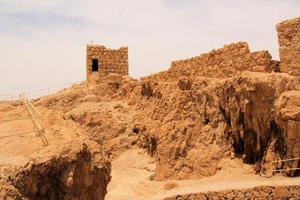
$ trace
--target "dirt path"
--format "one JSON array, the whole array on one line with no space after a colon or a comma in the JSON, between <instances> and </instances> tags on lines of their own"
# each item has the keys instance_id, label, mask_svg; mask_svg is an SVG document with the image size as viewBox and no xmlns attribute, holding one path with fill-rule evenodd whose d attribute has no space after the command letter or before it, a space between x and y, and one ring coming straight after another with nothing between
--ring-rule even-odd
<instances>
[{"instance_id":1,"label":"dirt path","mask_svg":"<svg viewBox=\"0 0 300 200\"><path fill-rule=\"evenodd\" d=\"M133 149L124 153L112 163L112 180L108 187L108 193L105 200L128 200L132 199L147 200L157 200L179 194L224 190L229 189L242 189L264 185L300 185L300 177L291 178L280 176L275 176L271 178L266 178L255 175L251 172L251 167L244 164L239 159L229 159L223 160L221 164L222 168L217 174L213 176L195 180L173 181L165 181L163 182L151 181L150 178L154 171L155 164L153 159L148 156L144 150L138 149ZM164 186L168 183L177 183L179 186L167 191Z\"/></svg>"}]
</instances>

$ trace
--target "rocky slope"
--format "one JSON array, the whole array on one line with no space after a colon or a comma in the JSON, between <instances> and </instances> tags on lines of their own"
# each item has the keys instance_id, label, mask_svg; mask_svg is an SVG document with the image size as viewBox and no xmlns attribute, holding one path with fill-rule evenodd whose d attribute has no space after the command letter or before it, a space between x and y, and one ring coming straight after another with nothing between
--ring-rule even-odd
<instances>
[{"instance_id":1,"label":"rocky slope","mask_svg":"<svg viewBox=\"0 0 300 200\"><path fill-rule=\"evenodd\" d=\"M271 176L274 169L288 169L300 167L299 161L271 163L276 160L300 157L300 78L297 74L297 66L293 65L292 70L288 70L291 56L285 56L291 52L290 43L283 38L285 59L281 62L273 60L267 51L250 52L248 45L243 42L227 45L220 49L186 60L173 62L169 70L137 80L129 77L112 74L105 77L90 76L88 81L71 87L52 95L36 99L33 104L42 112L46 135L50 145L43 148L35 136L21 136L17 139L9 139L5 133L0 141L0 168L2 188L0 194L10 195L14 198L43 199L103 199L106 192L106 186L110 179L110 165L107 159L113 160L126 150L137 147L147 149L148 154L156 159L156 167L153 179L158 180L199 178L213 175L222 168L221 159L238 157L246 163L253 165L254 172ZM0 113L1 118L19 116L18 106L13 104L1 104ZM28 123L22 121L0 125L0 130L4 133L8 130L16 131L28 128ZM295 169L281 173L294 177L300 171ZM287 73L280 73L282 63ZM299 41L293 37L291 41ZM291 45L293 49L299 46ZM298 33L291 36L297 37Z\"/></svg>"},{"instance_id":2,"label":"rocky slope","mask_svg":"<svg viewBox=\"0 0 300 200\"><path fill-rule=\"evenodd\" d=\"M45 109L41 109L44 116L45 137L49 142L48 146L44 146L40 137L36 137L30 119L8 121L0 124L0 199L7 199L93 199L104 200L107 185L110 180L110 164L102 153L101 146L85 137L77 126L71 123L66 123L59 118L59 113ZM12 119L24 117L23 105L11 104L1 104L0 109L1 119Z\"/></svg>"},{"instance_id":3,"label":"rocky slope","mask_svg":"<svg viewBox=\"0 0 300 200\"><path fill-rule=\"evenodd\" d=\"M280 162L273 164L269 163L276 160L300 157L299 129L299 101L300 79L295 70L295 65L291 66L293 73L288 70L292 57L298 50L297 41L299 18L278 24L277 26L282 61L275 61L267 51L251 52L247 43L242 42L226 45L222 48L185 60L172 62L170 69L138 80L125 76L121 76L112 74L104 78L90 77L89 81L63 91L52 96L39 99L35 103L40 106L52 110L57 110L63 113L62 118L80 126L88 136L92 140L103 146L104 150L109 158L113 159L125 150L135 146L146 148L151 156L155 157L157 161L155 180L196 178L215 174L217 170L223 168L218 164L221 158L234 156L242 158L245 163L254 164L256 173L271 175L274 169L298 168L299 161ZM296 170L292 170L284 174L292 176L296 174ZM284 66L284 72L290 73L280 73L280 66Z\"/></svg>"},{"instance_id":4,"label":"rocky slope","mask_svg":"<svg viewBox=\"0 0 300 200\"><path fill-rule=\"evenodd\" d=\"M200 77L193 79L185 77L173 82L147 80L139 81L128 78L112 75L98 83L88 84L83 84L49 97L38 100L35 104L52 109L64 111L63 119L74 122L83 127L90 138L103 146L108 156L113 160L121 152L136 145L143 148L147 148L150 155L157 157L156 180L196 178L215 174L222 166L218 165L220 159L234 155L243 158L246 163L257 164L257 172L266 173L268 162L282 158L292 158L298 156L299 144L296 139L299 134L298 124L299 106L296 98L299 92L300 81L299 77L278 73L245 72L233 77L223 79ZM272 166L279 169L298 166L298 162L289 162Z\"/></svg>"}]
</instances>

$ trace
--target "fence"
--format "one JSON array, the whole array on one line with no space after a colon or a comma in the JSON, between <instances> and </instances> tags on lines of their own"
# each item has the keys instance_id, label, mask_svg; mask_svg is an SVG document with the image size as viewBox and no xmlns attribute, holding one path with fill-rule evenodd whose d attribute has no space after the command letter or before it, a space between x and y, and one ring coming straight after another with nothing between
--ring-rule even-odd
<instances>
[{"instance_id":1,"label":"fence","mask_svg":"<svg viewBox=\"0 0 300 200\"><path fill-rule=\"evenodd\" d=\"M43 143L45 146L49 144L47 139L45 136L45 131L43 127L42 120L42 116L40 112L35 108L30 99L34 99L43 96L47 96L71 86L82 83L83 81L79 82L77 82L67 83L43 89L38 90L30 91L26 93L23 93L17 96L12 94L0 94L0 102L13 101L17 101L19 102L19 106L24 105L29 115L30 116L24 117L17 117L6 119L0 119L0 123L4 123L12 121L23 120L30 119L34 128L34 130L29 130L21 132L12 132L0 137L0 139L4 139L5 138L18 136L35 132L35 136L41 138Z\"/></svg>"},{"instance_id":2,"label":"fence","mask_svg":"<svg viewBox=\"0 0 300 200\"><path fill-rule=\"evenodd\" d=\"M0 101L13 101L18 99L18 96L16 96L12 94L0 94Z\"/></svg>"},{"instance_id":3,"label":"fence","mask_svg":"<svg viewBox=\"0 0 300 200\"><path fill-rule=\"evenodd\" d=\"M35 130L31 130L22 132L12 132L0 137L0 139L22 135L34 132L36 133L35 136L41 138L43 143L45 146L48 145L48 142L44 134L44 130L42 124L42 116L40 112L38 111L24 93L19 96L19 106L21 106L21 102L24 105L29 115L30 116L21 117L17 117L13 118L5 119L0 120L0 123L4 123L12 121L23 120L30 119L32 122L34 129Z\"/></svg>"},{"instance_id":4,"label":"fence","mask_svg":"<svg viewBox=\"0 0 300 200\"><path fill-rule=\"evenodd\" d=\"M270 162L270 164L273 164L281 162L295 161L299 161L300 159L300 157L296 158L294 158L279 160ZM300 167L296 167L294 168L279 169L275 169L271 171L274 172L289 171L300 170Z\"/></svg>"},{"instance_id":5,"label":"fence","mask_svg":"<svg viewBox=\"0 0 300 200\"><path fill-rule=\"evenodd\" d=\"M43 96L47 96L53 94L66 88L77 84L77 85L84 82L85 81L79 81L75 82L71 82L58 85L46 88L35 90L29 91L25 93L27 98L30 99L35 99ZM19 100L19 95L7 94L0 94L0 102L14 101Z\"/></svg>"}]
</instances>

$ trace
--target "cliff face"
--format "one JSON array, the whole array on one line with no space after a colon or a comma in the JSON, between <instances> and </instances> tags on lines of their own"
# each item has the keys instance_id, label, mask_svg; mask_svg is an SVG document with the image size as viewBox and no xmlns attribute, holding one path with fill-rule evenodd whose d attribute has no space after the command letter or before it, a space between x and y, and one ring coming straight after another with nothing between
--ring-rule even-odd
<instances>
[{"instance_id":1,"label":"cliff face","mask_svg":"<svg viewBox=\"0 0 300 200\"><path fill-rule=\"evenodd\" d=\"M299 31L297 27L298 19L285 22L277 26L279 37L282 62L274 61L267 51L251 52L245 42L227 45L220 49L185 60L172 62L169 70L143 78L139 81L125 76L111 75L78 85L49 97L37 100L35 104L49 109L61 111L64 120L73 122L82 127L89 137L101 145L109 158L113 159L125 150L137 146L147 149L149 154L157 158L157 164L155 174L156 180L194 178L213 175L221 168L219 161L225 157L241 157L245 163L254 164L256 172L270 175L274 169L286 169L299 167L299 161L279 162L271 165L272 161L299 157L300 148L299 143L299 102L300 78L294 73L279 73L281 66L284 72L286 67L295 72L295 65L285 57L293 56L298 59L296 39ZM288 175L296 175L296 169L284 173ZM286 37L292 39L287 42Z\"/></svg>"},{"instance_id":2,"label":"cliff face","mask_svg":"<svg viewBox=\"0 0 300 200\"><path fill-rule=\"evenodd\" d=\"M107 185L110 179L110 166L109 164L97 159L91 150L84 142L81 147L75 147L75 151L67 153L66 155L62 154L45 162L36 162L17 172L12 179L12 185L21 193L23 197L30 199L87 199L104 200Z\"/></svg>"},{"instance_id":3,"label":"cliff face","mask_svg":"<svg viewBox=\"0 0 300 200\"><path fill-rule=\"evenodd\" d=\"M182 90L182 80L178 81L178 86L166 91L162 90L168 87L153 86L152 90L161 94L162 98L158 100L160 106L146 116L152 117L151 121L156 121L155 130L146 123L149 138L153 137L153 131L156 139L158 160L157 171L157 178L162 179L170 177L187 178L211 175L217 172L218 162L222 157L230 155L232 150L238 157L240 155L246 163L254 164L258 163L263 174L267 170L266 163L282 158L297 158L300 147L296 138L299 136L298 119L282 118L282 110L293 109L293 116L299 116L299 104L291 100L289 105L282 102L283 96L288 95L283 91L290 90L288 94L293 95L293 100L299 89L299 78L282 74L248 73L242 75L224 80L203 79L198 81L190 80L185 83L191 85ZM289 168L298 166L298 161L284 163L280 168ZM279 109L278 105L285 107ZM169 96L165 94L174 93ZM273 168L279 167L274 165Z\"/></svg>"},{"instance_id":4,"label":"cliff face","mask_svg":"<svg viewBox=\"0 0 300 200\"><path fill-rule=\"evenodd\" d=\"M45 109L40 109L44 116L45 139L50 143L44 147L40 137L36 137L33 131L27 130L34 130L29 119L19 120L15 121L10 119L21 117L27 112L22 111L23 107L16 104L0 104L0 110L1 118L9 121L0 125L0 155L0 198L9 199L28 199L32 200L49 199L90 199L103 200L106 194L106 187L110 180L110 164L102 153L102 148L97 143L90 140L84 136L82 131L72 123L67 123L61 119L59 113Z\"/></svg>"},{"instance_id":5,"label":"cliff face","mask_svg":"<svg viewBox=\"0 0 300 200\"><path fill-rule=\"evenodd\" d=\"M297 157L299 146L297 139L299 133L298 124L299 106L295 98L300 88L300 82L299 77L278 73L245 72L230 78L223 79L202 77L192 78L183 77L173 82L150 80L139 81L117 76L110 76L100 83L80 86L80 90L71 89L62 93L63 97L59 95L37 101L37 104L65 112L63 118L79 124L91 138L101 144L109 157L113 159L125 150L137 146L147 149L149 154L157 158L157 164L155 174L156 180L194 178L213 175L222 168L218 163L222 158L233 156L242 157L245 163L255 164L258 166L257 171L264 173L269 170L268 163L281 158L290 158ZM284 169L299 165L296 161L272 166L272 168ZM64 101L72 96L72 101Z\"/></svg>"},{"instance_id":6,"label":"cliff face","mask_svg":"<svg viewBox=\"0 0 300 200\"><path fill-rule=\"evenodd\" d=\"M104 199L107 184L110 180L110 163L106 160L113 160L127 149L139 147L147 149L148 154L156 158L155 180L196 178L213 175L222 168L220 159L239 157L246 163L253 164L257 173L269 175L275 169L289 169L299 167L299 161L279 162L271 165L271 161L300 157L300 79L296 62L299 58L297 40L299 29L295 28L300 20L291 20L278 26L282 62L272 60L268 51L250 52L247 44L242 42L225 46L220 49L186 60L173 62L169 70L137 80L124 76L113 74L103 77L99 76L94 79L61 91L55 94L37 99L33 102L42 113L46 136L50 145L42 148L39 138L29 135L17 136L22 138L12 138L17 135L6 136L5 131L14 132L29 128L28 122L11 122L0 126L0 196L9 196L14 199ZM21 116L16 103L0 104L1 117ZM297 175L298 171L292 170L283 173L290 176ZM290 73L280 73L280 66L282 70Z\"/></svg>"},{"instance_id":7,"label":"cliff face","mask_svg":"<svg viewBox=\"0 0 300 200\"><path fill-rule=\"evenodd\" d=\"M0 183L1 196L14 199L28 199L32 200L49 199L87 199L104 200L107 185L110 180L110 167L109 163L99 159L99 155L92 149L88 148L87 144L83 143L82 146L73 145L71 144L72 147L65 148L64 152L39 161L33 161L28 163L24 166L20 166L12 172L7 173L8 169L2 171L6 171L6 172Z\"/></svg>"}]
</instances>

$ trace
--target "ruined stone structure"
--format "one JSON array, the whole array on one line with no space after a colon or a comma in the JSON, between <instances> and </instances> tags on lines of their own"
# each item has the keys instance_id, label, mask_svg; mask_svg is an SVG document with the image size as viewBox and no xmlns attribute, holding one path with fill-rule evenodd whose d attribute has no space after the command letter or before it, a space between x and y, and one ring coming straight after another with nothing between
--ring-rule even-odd
<instances>
[{"instance_id":1,"label":"ruined stone structure","mask_svg":"<svg viewBox=\"0 0 300 200\"><path fill-rule=\"evenodd\" d=\"M250 52L249 45L245 42L239 42L226 45L222 48L215 50L215 49L207 53L187 59L177 61L173 61L169 70L155 74L146 78L161 80L173 81L183 76L190 77L200 76L224 78L232 76L246 70L249 71L265 72L278 71L279 62L271 59L273 58L268 51L264 51Z\"/></svg>"},{"instance_id":2,"label":"ruined stone structure","mask_svg":"<svg viewBox=\"0 0 300 200\"><path fill-rule=\"evenodd\" d=\"M99 76L104 76L109 74L114 73L121 75L128 75L128 48L126 47L122 47L118 49L109 49L103 46L94 44L88 44L87 46L86 63L86 72L87 80L89 80L90 79L92 75Z\"/></svg>"},{"instance_id":3,"label":"ruined stone structure","mask_svg":"<svg viewBox=\"0 0 300 200\"><path fill-rule=\"evenodd\" d=\"M280 50L280 62L281 62L280 66L281 72L291 73L295 75L300 75L300 21L300 17L293 19L284 21L278 24L276 27L278 34L278 38L280 47L279 52Z\"/></svg>"}]
</instances>

